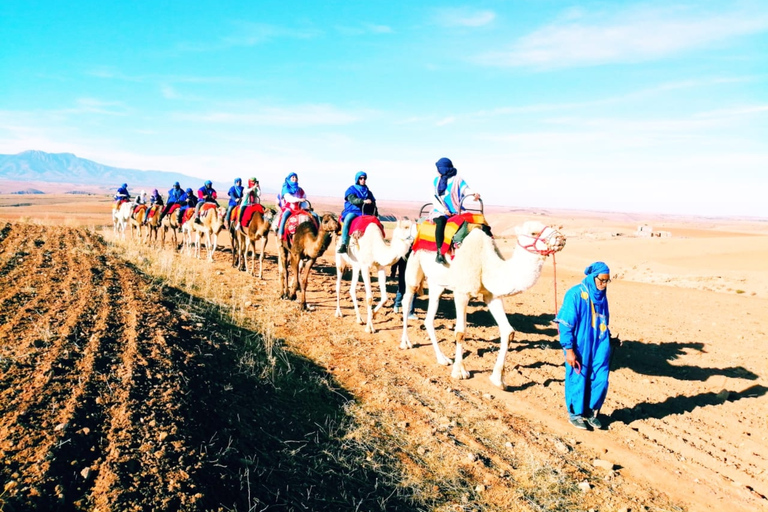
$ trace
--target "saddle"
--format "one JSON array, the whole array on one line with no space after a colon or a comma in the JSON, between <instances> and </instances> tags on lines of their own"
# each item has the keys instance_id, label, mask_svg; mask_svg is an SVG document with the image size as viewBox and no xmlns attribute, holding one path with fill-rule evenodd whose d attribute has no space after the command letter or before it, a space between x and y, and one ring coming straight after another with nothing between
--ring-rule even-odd
<instances>
[{"instance_id":1,"label":"saddle","mask_svg":"<svg viewBox=\"0 0 768 512\"><path fill-rule=\"evenodd\" d=\"M465 212L464 213L452 216L447 220L442 247L440 248L440 252L444 255L450 252L452 255L452 249L459 246L468 233L474 229L480 228L490 235L490 229L483 215L479 213ZM415 251L420 250L437 251L435 236L435 225L433 221L425 221L418 225L418 231L411 250Z\"/></svg>"},{"instance_id":2,"label":"saddle","mask_svg":"<svg viewBox=\"0 0 768 512\"><path fill-rule=\"evenodd\" d=\"M319 227L316 218L309 212L305 210L297 210L299 211L292 212L290 217L286 221L285 227L282 238L285 242L290 242L299 225L305 222L311 221L317 230Z\"/></svg>"},{"instance_id":3,"label":"saddle","mask_svg":"<svg viewBox=\"0 0 768 512\"><path fill-rule=\"evenodd\" d=\"M242 218L241 227L246 228L248 227L253 217L254 213L258 212L263 216L265 212L264 207L260 204L252 204L246 206ZM240 210L243 206L238 206L233 209L230 215L230 222L234 222L237 220Z\"/></svg>"},{"instance_id":4,"label":"saddle","mask_svg":"<svg viewBox=\"0 0 768 512\"><path fill-rule=\"evenodd\" d=\"M193 217L194 213L194 208L190 207L184 211L184 213L182 217L180 225L182 225L188 221Z\"/></svg>"},{"instance_id":5,"label":"saddle","mask_svg":"<svg viewBox=\"0 0 768 512\"><path fill-rule=\"evenodd\" d=\"M147 205L138 205L134 207L132 214L132 218L135 219L144 211L147 209Z\"/></svg>"},{"instance_id":6,"label":"saddle","mask_svg":"<svg viewBox=\"0 0 768 512\"><path fill-rule=\"evenodd\" d=\"M180 208L180 204L176 203L175 203L171 205L166 215L169 215L174 212Z\"/></svg>"},{"instance_id":7,"label":"saddle","mask_svg":"<svg viewBox=\"0 0 768 512\"><path fill-rule=\"evenodd\" d=\"M113 203L112 208L114 210L116 210L120 208L122 204L128 202L128 200L126 199L118 199Z\"/></svg>"},{"instance_id":8,"label":"saddle","mask_svg":"<svg viewBox=\"0 0 768 512\"><path fill-rule=\"evenodd\" d=\"M156 204L149 208L148 212L147 213L147 220L148 220L154 217L155 213L161 210L162 206Z\"/></svg>"},{"instance_id":9,"label":"saddle","mask_svg":"<svg viewBox=\"0 0 768 512\"><path fill-rule=\"evenodd\" d=\"M209 211L209 210L218 208L217 203L207 202L201 206L200 210L200 214L202 215Z\"/></svg>"},{"instance_id":10,"label":"saddle","mask_svg":"<svg viewBox=\"0 0 768 512\"><path fill-rule=\"evenodd\" d=\"M353 238L360 238L370 224L375 224L380 230L383 237L386 237L385 231L383 226L377 217L373 215L363 215L353 219L350 226L350 236Z\"/></svg>"}]
</instances>

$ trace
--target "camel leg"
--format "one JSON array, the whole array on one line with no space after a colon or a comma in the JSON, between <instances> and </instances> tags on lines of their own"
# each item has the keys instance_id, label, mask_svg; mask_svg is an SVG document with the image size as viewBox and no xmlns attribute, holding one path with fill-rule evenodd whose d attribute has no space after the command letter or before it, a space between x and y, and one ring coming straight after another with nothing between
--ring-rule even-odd
<instances>
[{"instance_id":1,"label":"camel leg","mask_svg":"<svg viewBox=\"0 0 768 512\"><path fill-rule=\"evenodd\" d=\"M411 349L413 346L408 336L407 329L410 306L417 287L418 287L424 277L423 269L421 267L419 254L413 254L407 261L405 272L405 288L403 300L404 307L403 308L403 330L401 340L400 349Z\"/></svg>"},{"instance_id":2,"label":"camel leg","mask_svg":"<svg viewBox=\"0 0 768 512\"><path fill-rule=\"evenodd\" d=\"M506 385L504 381L504 376L505 358L508 351L510 341L514 339L514 330L510 324L503 306L503 300L500 298L494 298L489 301L487 300L489 310L494 318L500 329L500 347L496 362L490 379L493 384L501 389L506 389Z\"/></svg>"},{"instance_id":3,"label":"camel leg","mask_svg":"<svg viewBox=\"0 0 768 512\"><path fill-rule=\"evenodd\" d=\"M357 304L357 285L360 279L361 270L359 264L357 265L352 265L352 278L349 283L349 295L352 299L352 303L355 307L355 318L359 325L363 325L363 318L360 314L360 309ZM365 291L365 274L363 274L363 288ZM365 298L367 304L368 297L367 292ZM370 318L370 311L368 315ZM366 324L366 331L368 327Z\"/></svg>"},{"instance_id":4,"label":"camel leg","mask_svg":"<svg viewBox=\"0 0 768 512\"><path fill-rule=\"evenodd\" d=\"M444 287L430 283L429 294L429 301L425 321L425 326L433 346L438 364L446 366L451 365L452 361L444 355L439 347L434 325L434 321L439 304L440 298L445 289ZM408 309L406 306L404 310ZM409 304L405 302L403 304Z\"/></svg>"},{"instance_id":5,"label":"camel leg","mask_svg":"<svg viewBox=\"0 0 768 512\"><path fill-rule=\"evenodd\" d=\"M336 286L336 306L335 317L342 318L343 314L341 310L340 305L341 283L344 269L344 265L343 260L341 255L337 253L335 257L336 269L337 273Z\"/></svg>"},{"instance_id":6,"label":"camel leg","mask_svg":"<svg viewBox=\"0 0 768 512\"><path fill-rule=\"evenodd\" d=\"M373 298L371 280L370 271L370 267L360 267L360 271L362 275L365 292L365 301L367 313L366 332L373 333L375 332L373 325Z\"/></svg>"},{"instance_id":7,"label":"camel leg","mask_svg":"<svg viewBox=\"0 0 768 512\"><path fill-rule=\"evenodd\" d=\"M218 235L215 233L211 234L210 232L206 234L207 236L208 261L211 262L213 261L213 255L216 249L217 245L217 239Z\"/></svg>"},{"instance_id":8,"label":"camel leg","mask_svg":"<svg viewBox=\"0 0 768 512\"><path fill-rule=\"evenodd\" d=\"M300 261L300 257L292 253L291 258L290 268L294 277L293 282L288 284L289 291L288 298L291 300L295 300L297 297L297 291L301 285L301 276ZM303 302L302 305L303 308Z\"/></svg>"},{"instance_id":9,"label":"camel leg","mask_svg":"<svg viewBox=\"0 0 768 512\"><path fill-rule=\"evenodd\" d=\"M308 307L306 301L306 296L308 277L312 267L316 259L310 259L306 264L306 269L299 274L297 274L297 277L302 276L301 287L301 305L302 309L307 310L312 309Z\"/></svg>"},{"instance_id":10,"label":"camel leg","mask_svg":"<svg viewBox=\"0 0 768 512\"><path fill-rule=\"evenodd\" d=\"M260 280L263 279L263 263L265 251L268 239L266 234L261 239L262 243L261 248L259 259L259 272L258 277Z\"/></svg>"},{"instance_id":11,"label":"camel leg","mask_svg":"<svg viewBox=\"0 0 768 512\"><path fill-rule=\"evenodd\" d=\"M454 301L456 312L456 323L455 334L456 350L455 359L452 371L452 377L455 379L467 379L471 376L464 366L463 361L463 348L462 343L465 337L466 325L466 314L469 298L467 294L458 293L454 290Z\"/></svg>"},{"instance_id":12,"label":"camel leg","mask_svg":"<svg viewBox=\"0 0 768 512\"><path fill-rule=\"evenodd\" d=\"M380 300L373 313L374 320L377 314L383 307L387 301L388 298L386 290L386 271L380 266L377 275L377 279L379 287L380 295Z\"/></svg>"}]
</instances>

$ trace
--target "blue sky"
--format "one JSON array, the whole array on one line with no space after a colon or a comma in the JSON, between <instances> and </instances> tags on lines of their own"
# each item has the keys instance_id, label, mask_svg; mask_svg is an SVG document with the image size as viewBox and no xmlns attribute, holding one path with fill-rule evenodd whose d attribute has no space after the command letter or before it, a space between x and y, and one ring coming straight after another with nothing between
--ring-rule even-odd
<instances>
[{"instance_id":1,"label":"blue sky","mask_svg":"<svg viewBox=\"0 0 768 512\"><path fill-rule=\"evenodd\" d=\"M223 181L256 175L265 187L277 188L289 172L296 171L308 195L341 196L358 170L366 170L376 197L428 202L437 159L447 156L487 204L619 211L768 217L768 1L565 2L548 0L451 2L358 1L330 2L253 1L79 1L3 0L0 9L0 154L34 149L73 153L111 166L171 171Z\"/></svg>"}]
</instances>

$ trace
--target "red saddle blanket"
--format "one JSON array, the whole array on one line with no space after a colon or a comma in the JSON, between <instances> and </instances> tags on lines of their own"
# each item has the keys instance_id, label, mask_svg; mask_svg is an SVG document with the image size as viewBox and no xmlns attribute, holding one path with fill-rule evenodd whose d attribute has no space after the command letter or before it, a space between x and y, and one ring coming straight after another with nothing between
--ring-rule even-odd
<instances>
[{"instance_id":1,"label":"red saddle blanket","mask_svg":"<svg viewBox=\"0 0 768 512\"><path fill-rule=\"evenodd\" d=\"M114 202L112 206L112 209L115 210L119 209L123 203L128 202L128 200L124 199L119 199Z\"/></svg>"},{"instance_id":2,"label":"red saddle blanket","mask_svg":"<svg viewBox=\"0 0 768 512\"><path fill-rule=\"evenodd\" d=\"M461 214L450 217L446 224L443 242L440 253L445 254L449 251L451 240L461 225L465 222L477 224L486 224L483 214L466 212ZM411 250L415 251L420 250L437 251L435 237L435 224L431 221L426 221L418 225L418 231Z\"/></svg>"},{"instance_id":3,"label":"red saddle blanket","mask_svg":"<svg viewBox=\"0 0 768 512\"><path fill-rule=\"evenodd\" d=\"M172 205L171 206L166 215L169 215L174 212L180 208L180 204L176 203Z\"/></svg>"},{"instance_id":4,"label":"red saddle blanket","mask_svg":"<svg viewBox=\"0 0 768 512\"><path fill-rule=\"evenodd\" d=\"M359 238L365 231L370 224L374 224L380 228L383 237L386 237L384 227L376 216L370 215L363 215L353 219L350 226L350 234L352 237Z\"/></svg>"},{"instance_id":5,"label":"red saddle blanket","mask_svg":"<svg viewBox=\"0 0 768 512\"><path fill-rule=\"evenodd\" d=\"M181 225L182 225L188 221L193 217L194 213L194 208L191 207L185 210L181 220Z\"/></svg>"},{"instance_id":6,"label":"red saddle blanket","mask_svg":"<svg viewBox=\"0 0 768 512\"><path fill-rule=\"evenodd\" d=\"M300 210L292 213L286 222L282 238L283 240L288 241L295 233L298 226L303 223L308 221L314 223L316 230L318 227L317 222L314 216L309 212L304 210Z\"/></svg>"},{"instance_id":7,"label":"red saddle blanket","mask_svg":"<svg viewBox=\"0 0 768 512\"><path fill-rule=\"evenodd\" d=\"M136 205L133 210L132 215L134 219L137 219L141 213L147 209L147 205Z\"/></svg>"},{"instance_id":8,"label":"red saddle blanket","mask_svg":"<svg viewBox=\"0 0 768 512\"><path fill-rule=\"evenodd\" d=\"M254 214L257 212L264 216L265 210L261 204L252 204L246 206L242 218L241 226L244 228L248 227L252 219ZM229 221L232 222L236 222L239 216L242 206L237 206L231 211Z\"/></svg>"},{"instance_id":9,"label":"red saddle blanket","mask_svg":"<svg viewBox=\"0 0 768 512\"><path fill-rule=\"evenodd\" d=\"M153 205L155 206L150 207L147 214L147 219L149 219L153 218L156 212L161 211L162 207L158 205Z\"/></svg>"}]
</instances>

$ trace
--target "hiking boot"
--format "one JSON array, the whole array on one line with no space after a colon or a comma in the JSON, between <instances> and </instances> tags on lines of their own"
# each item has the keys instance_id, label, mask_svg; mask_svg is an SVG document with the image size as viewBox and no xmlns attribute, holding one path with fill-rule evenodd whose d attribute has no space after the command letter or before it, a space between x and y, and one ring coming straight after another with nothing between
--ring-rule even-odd
<instances>
[{"instance_id":1,"label":"hiking boot","mask_svg":"<svg viewBox=\"0 0 768 512\"><path fill-rule=\"evenodd\" d=\"M597 417L597 413L595 411L595 414L591 416L587 417L586 422L596 430L601 430L602 426L601 422L599 421Z\"/></svg>"},{"instance_id":2,"label":"hiking boot","mask_svg":"<svg viewBox=\"0 0 768 512\"><path fill-rule=\"evenodd\" d=\"M435 261L440 264L447 264L447 262L445 258L442 253L438 251L436 255Z\"/></svg>"},{"instance_id":3,"label":"hiking boot","mask_svg":"<svg viewBox=\"0 0 768 512\"><path fill-rule=\"evenodd\" d=\"M401 306L399 305L394 305L393 308L394 313L399 313L401 309Z\"/></svg>"},{"instance_id":4,"label":"hiking boot","mask_svg":"<svg viewBox=\"0 0 768 512\"><path fill-rule=\"evenodd\" d=\"M410 320L417 320L419 319L417 315L415 313L411 312L408 316L407 318Z\"/></svg>"},{"instance_id":5,"label":"hiking boot","mask_svg":"<svg viewBox=\"0 0 768 512\"><path fill-rule=\"evenodd\" d=\"M569 419L570 423L576 428L582 430L587 430L587 427L583 417L581 416L570 416Z\"/></svg>"},{"instance_id":6,"label":"hiking boot","mask_svg":"<svg viewBox=\"0 0 768 512\"><path fill-rule=\"evenodd\" d=\"M347 252L347 244L343 243L339 245L336 252L340 254L348 253Z\"/></svg>"}]
</instances>

